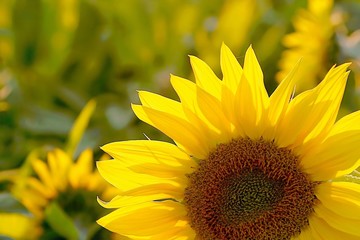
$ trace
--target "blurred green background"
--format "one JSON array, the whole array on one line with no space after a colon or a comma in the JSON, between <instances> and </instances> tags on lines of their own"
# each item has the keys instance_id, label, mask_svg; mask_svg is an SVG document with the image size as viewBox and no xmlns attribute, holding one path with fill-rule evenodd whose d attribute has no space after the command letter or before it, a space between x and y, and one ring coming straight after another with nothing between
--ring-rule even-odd
<instances>
[{"instance_id":1,"label":"blurred green background","mask_svg":"<svg viewBox=\"0 0 360 240\"><path fill-rule=\"evenodd\" d=\"M147 90L177 99L169 83L170 73L193 80L188 55L195 55L207 62L221 78L219 59L221 42L225 42L232 50L242 65L246 48L252 44L264 72L266 86L270 94L277 85L277 76L282 69L281 62L288 62L285 52L289 50L314 57L321 51L320 61L306 71L314 71L315 78L306 80L318 82L332 65L352 61L350 76L340 115L351 112L360 108L360 3L356 0L331 1L313 0L319 4L327 5L328 11L321 14L321 6L310 9L311 1L273 0L217 0L213 1L197 0L25 0L0 0L0 170L8 170L21 167L30 152L43 146L62 147L67 140L70 129L81 110L91 98L97 102L96 109L74 156L78 156L83 149L90 146L95 152L95 160L103 154L98 147L108 142L131 139L145 139L144 134L152 139L169 140L157 131L136 119L129 104L138 102L136 90ZM315 41L319 47L306 51L286 44L286 36L297 31L296 20L302 13L314 24L313 28L300 24L309 35L302 44L304 50ZM317 35L325 29L326 38L317 39ZM1 185L5 192L8 188Z\"/></svg>"}]
</instances>

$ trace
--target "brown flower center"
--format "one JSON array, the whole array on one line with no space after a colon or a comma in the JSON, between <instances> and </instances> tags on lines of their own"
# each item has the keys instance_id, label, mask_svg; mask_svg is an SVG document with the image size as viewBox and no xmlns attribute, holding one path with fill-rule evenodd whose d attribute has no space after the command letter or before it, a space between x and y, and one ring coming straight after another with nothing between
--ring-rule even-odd
<instances>
[{"instance_id":1,"label":"brown flower center","mask_svg":"<svg viewBox=\"0 0 360 240\"><path fill-rule=\"evenodd\" d=\"M185 204L187 208L191 226L196 231L198 239L288 239L299 234L308 224L308 217L313 211L313 207L316 202L314 191L316 183L309 180L308 176L299 168L299 158L286 148L278 148L273 142L261 140L252 140L248 138L241 138L226 144L221 144L209 155L208 159L200 161L197 169L189 175L189 184L185 191Z\"/></svg>"}]
</instances>

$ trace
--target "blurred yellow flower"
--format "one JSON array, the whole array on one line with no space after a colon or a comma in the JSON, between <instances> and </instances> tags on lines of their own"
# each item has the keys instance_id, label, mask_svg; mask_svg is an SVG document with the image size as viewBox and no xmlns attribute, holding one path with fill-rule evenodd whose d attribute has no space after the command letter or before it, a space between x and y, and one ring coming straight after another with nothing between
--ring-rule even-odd
<instances>
[{"instance_id":1,"label":"blurred yellow flower","mask_svg":"<svg viewBox=\"0 0 360 240\"><path fill-rule=\"evenodd\" d=\"M279 62L280 70L275 77L279 83L290 71L299 58L303 58L303 62L299 68L299 72L296 76L297 80L296 90L300 92L304 90L309 89L317 85L317 84L326 73L328 66L328 57L331 40L334 34L334 29L330 19L333 6L333 0L308 0L308 9L301 9L295 17L293 25L294 25L295 32L289 34L284 37L283 42L284 45L287 49L283 52L282 57Z\"/></svg>"},{"instance_id":2,"label":"blurred yellow flower","mask_svg":"<svg viewBox=\"0 0 360 240\"><path fill-rule=\"evenodd\" d=\"M95 200L97 196L109 197L111 193L111 188L100 177L97 171L93 171L93 166L94 160L90 149L83 151L75 163L67 153L60 149L56 149L48 153L47 162L36 158L30 160L34 171L36 175L28 178L23 190L17 194L25 206L37 217L42 218L44 213L44 210L50 201L62 201L66 202L78 194L84 193L88 199L84 199L87 203ZM90 207L85 205L76 206L71 204L77 204L68 202L69 205L62 207L69 207L80 211L81 208Z\"/></svg>"},{"instance_id":3,"label":"blurred yellow flower","mask_svg":"<svg viewBox=\"0 0 360 240\"><path fill-rule=\"evenodd\" d=\"M29 210L33 217L29 218L12 215L10 219L19 218L24 224L24 228L28 222L40 230L38 234L45 238L49 232L53 235L65 237L67 239L78 239L79 234L84 234L89 238L98 232L96 226L95 222L104 212L102 208L96 202L97 197L101 197L107 199L112 199L119 191L103 180L94 166L93 152L90 148L82 151L77 160L73 160L74 154L87 126L91 116L95 110L96 104L94 100L90 100L86 105L76 120L69 135L66 151L56 148L47 152L47 161L42 160L39 156L42 151L37 149L31 152L21 169L5 171L0 173L0 180L9 180L13 182L11 189L12 194ZM25 239L28 235L21 235L27 231L12 232L13 229L9 228L6 233L6 235L12 236L16 239ZM112 233L112 238L117 239L122 237ZM106 154L103 158L107 158Z\"/></svg>"},{"instance_id":4,"label":"blurred yellow flower","mask_svg":"<svg viewBox=\"0 0 360 240\"><path fill-rule=\"evenodd\" d=\"M40 230L34 223L32 217L25 215L17 213L0 213L0 240L2 236L9 237L13 239L24 239L25 235L27 240L35 239L39 236Z\"/></svg>"},{"instance_id":5,"label":"blurred yellow flower","mask_svg":"<svg viewBox=\"0 0 360 240\"><path fill-rule=\"evenodd\" d=\"M360 152L357 147L360 143L360 111L350 114L335 123L348 75L347 64L331 68L321 83L312 89L292 98L298 64L280 84L270 97L265 90L262 71L251 47L247 50L243 69L228 47L223 45L221 51L222 82L206 64L196 57L189 58L196 78L196 83L171 75L171 83L180 98L179 102L145 91L138 92L142 105L133 105L133 109L138 118L158 129L173 139L176 144L150 140L115 142L101 148L115 159L96 162L100 174L109 182L121 190L121 194L109 202L99 201L102 206L116 210L97 221L101 226L134 239L356 239L360 237L359 223L360 209L360 184L332 180L355 170L360 164Z\"/></svg>"}]
</instances>

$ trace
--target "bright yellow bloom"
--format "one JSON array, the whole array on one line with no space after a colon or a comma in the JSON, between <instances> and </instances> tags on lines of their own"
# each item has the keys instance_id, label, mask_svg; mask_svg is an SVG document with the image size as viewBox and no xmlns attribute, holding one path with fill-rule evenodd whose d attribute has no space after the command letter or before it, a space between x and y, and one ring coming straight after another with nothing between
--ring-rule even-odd
<instances>
[{"instance_id":1,"label":"bright yellow bloom","mask_svg":"<svg viewBox=\"0 0 360 240\"><path fill-rule=\"evenodd\" d=\"M171 83L180 98L180 102L141 90L139 94L142 105L133 105L134 112L143 121L155 127L173 139L175 144L151 140L128 141L111 143L102 148L115 159L97 162L100 174L109 182L121 190L121 194L107 203L99 201L105 208L118 208L111 213L98 220L99 224L112 231L137 239L360 239L360 185L349 182L334 181L339 177L350 173L360 165L360 152L358 148L360 141L360 110L335 122L348 75L348 63L332 68L318 86L293 98L294 77L297 73L298 65L286 77L270 97L265 90L262 71L251 47L247 50L243 69L227 46L223 45L221 51L221 65L223 80L219 79L205 63L196 57L191 57L191 63L196 79L196 83L171 75Z\"/></svg>"},{"instance_id":2,"label":"bright yellow bloom","mask_svg":"<svg viewBox=\"0 0 360 240\"><path fill-rule=\"evenodd\" d=\"M333 26L330 19L333 6L333 0L308 0L308 9L301 9L294 19L294 24L295 32L289 34L284 37L283 43L287 50L285 50L279 63L280 69L276 77L279 83L290 71L299 58L303 58L303 62L300 67L299 72L296 76L299 80L295 90L301 91L312 88L317 85L317 84L325 74L327 70L328 61L328 57L331 39L333 37L334 31Z\"/></svg>"}]
</instances>

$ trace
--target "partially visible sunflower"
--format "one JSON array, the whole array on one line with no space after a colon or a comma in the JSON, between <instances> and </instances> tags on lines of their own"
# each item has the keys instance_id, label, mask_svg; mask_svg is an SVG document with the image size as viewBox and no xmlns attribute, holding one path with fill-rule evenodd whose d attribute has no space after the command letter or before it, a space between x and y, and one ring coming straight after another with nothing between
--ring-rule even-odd
<instances>
[{"instance_id":1,"label":"partially visible sunflower","mask_svg":"<svg viewBox=\"0 0 360 240\"><path fill-rule=\"evenodd\" d=\"M305 59L299 68L299 72L295 77L299 79L297 86L296 85L297 90L301 91L312 88L318 84L318 83L325 74L327 70L329 49L331 46L331 39L334 34L334 28L331 22L331 14L333 7L333 0L308 0L308 9L301 9L295 17L293 24L296 31L287 35L283 38L283 45L287 48L283 53L282 57L279 62L280 70L276 77L277 81L280 82L288 74L299 58Z\"/></svg>"},{"instance_id":2,"label":"partially visible sunflower","mask_svg":"<svg viewBox=\"0 0 360 240\"><path fill-rule=\"evenodd\" d=\"M82 152L75 163L68 154L60 149L54 149L48 153L47 162L35 157L30 160L35 175L25 179L22 189L17 189L15 193L24 205L35 217L35 221L42 225L46 231L43 232L49 234L48 226L54 228L52 221L49 217L49 206L52 207L54 203L69 216L75 224L79 224L78 229L85 228L90 229L94 221L104 212L96 203L97 195L109 199L114 195L114 189L101 178L98 172L93 170L93 161L92 150L88 149Z\"/></svg>"},{"instance_id":3,"label":"partially visible sunflower","mask_svg":"<svg viewBox=\"0 0 360 240\"><path fill-rule=\"evenodd\" d=\"M100 174L109 182L121 190L121 194L108 202L99 201L103 207L117 209L98 220L99 224L110 230L134 239L316 239L360 239L360 184L337 181L338 177L353 172L360 164L360 111L346 116L335 123L348 75L348 63L332 68L319 85L292 98L298 64L269 97L264 87L262 70L251 47L247 50L243 69L229 49L223 44L221 51L221 65L223 80L219 79L204 62L195 57L190 57L197 83L171 75L171 83L180 98L180 102L140 90L139 95L142 105L133 105L134 112L143 121L155 127L173 139L175 144L151 140L115 142L106 145L101 148L115 159L97 162Z\"/></svg>"},{"instance_id":4,"label":"partially visible sunflower","mask_svg":"<svg viewBox=\"0 0 360 240\"><path fill-rule=\"evenodd\" d=\"M35 176L30 176L26 181L26 186L22 193L21 199L24 205L36 216L43 218L44 210L50 201L59 201L59 204L63 206L65 210L74 210L79 213L80 208L87 206L83 203L77 206L75 202L71 203L71 199L75 199L77 194L79 195L84 194L92 195L93 199L96 199L96 196L106 196L109 189L107 184L100 177L97 171L93 171L93 161L92 150L90 149L83 151L75 163L67 153L60 149L54 149L48 153L47 162L37 158L31 159L32 168L35 172ZM91 200L91 196L85 197L84 195L83 199L84 201Z\"/></svg>"},{"instance_id":5,"label":"partially visible sunflower","mask_svg":"<svg viewBox=\"0 0 360 240\"><path fill-rule=\"evenodd\" d=\"M0 172L3 179L7 179L12 182L11 192L26 208L32 215L31 224L42 231L33 239L57 239L61 238L70 239L97 239L101 238L112 239L125 239L115 234L106 231L100 231L101 229L95 222L99 217L105 213L103 208L98 205L96 201L97 197L101 197L107 199L111 199L118 191L102 179L94 165L93 153L91 149L87 149L81 152L77 160L73 159L74 154L86 128L93 112L95 111L96 103L92 99L84 108L76 120L70 133L68 142L64 150L56 148L50 150L41 148L31 152L21 169L4 172ZM29 235L21 235L19 230L15 239L30 239ZM45 149L47 156L46 162L40 157ZM103 155L106 159L109 156ZM8 232L12 232L9 227Z\"/></svg>"}]
</instances>

